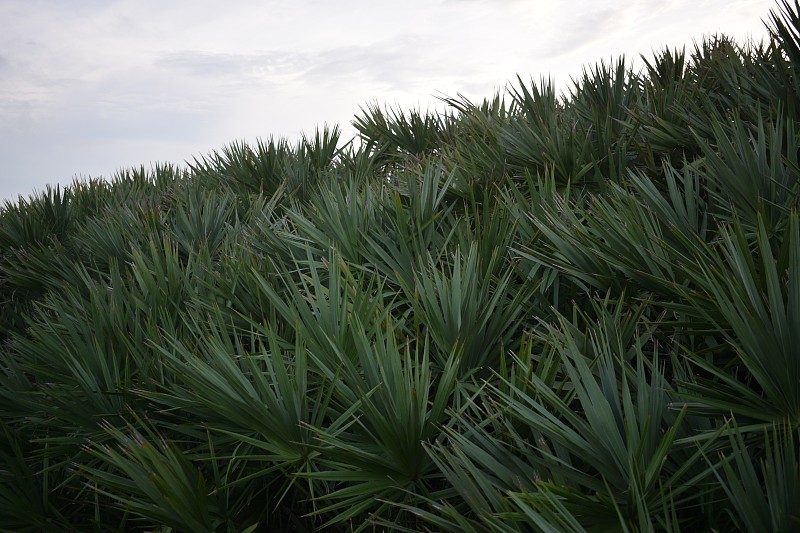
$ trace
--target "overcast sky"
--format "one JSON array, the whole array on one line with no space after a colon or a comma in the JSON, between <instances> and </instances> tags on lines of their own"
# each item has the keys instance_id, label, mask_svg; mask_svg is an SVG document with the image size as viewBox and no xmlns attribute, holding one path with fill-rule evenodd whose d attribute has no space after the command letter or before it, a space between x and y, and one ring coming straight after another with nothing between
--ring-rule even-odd
<instances>
[{"instance_id":1,"label":"overcast sky","mask_svg":"<svg viewBox=\"0 0 800 533\"><path fill-rule=\"evenodd\" d=\"M778 3L765 0L407 0L400 2L374 0L0 0L0 199L43 189L46 184L69 184L74 177L111 177L117 169L168 161L180 164L237 140L252 141L272 135L295 139L303 132L312 133L317 124L340 124L349 138L352 134L351 120L361 106L375 101L404 107L440 108L436 95L464 95L475 101L490 96L518 74L526 79L549 75L562 87L585 66L622 54L631 59L663 47L688 45L706 35L723 32L741 41L766 37L763 21Z\"/></svg>"}]
</instances>

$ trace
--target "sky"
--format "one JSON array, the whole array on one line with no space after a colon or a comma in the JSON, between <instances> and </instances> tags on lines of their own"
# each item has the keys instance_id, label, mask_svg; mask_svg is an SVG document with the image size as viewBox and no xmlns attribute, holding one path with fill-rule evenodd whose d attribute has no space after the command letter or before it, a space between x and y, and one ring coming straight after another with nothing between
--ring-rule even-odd
<instances>
[{"instance_id":1,"label":"sky","mask_svg":"<svg viewBox=\"0 0 800 533\"><path fill-rule=\"evenodd\" d=\"M14 198L77 179L111 177L120 169L170 162L183 165L236 141L254 142L271 136L295 139L323 124L340 125L347 139L355 133L350 123L365 105L376 103L404 108L443 109L440 97L463 95L476 103L515 82L549 76L563 89L586 66L623 55L630 60L666 47L690 47L705 36L723 32L741 42L766 38L764 23L776 0L355 0L0 0L0 199Z\"/></svg>"}]
</instances>

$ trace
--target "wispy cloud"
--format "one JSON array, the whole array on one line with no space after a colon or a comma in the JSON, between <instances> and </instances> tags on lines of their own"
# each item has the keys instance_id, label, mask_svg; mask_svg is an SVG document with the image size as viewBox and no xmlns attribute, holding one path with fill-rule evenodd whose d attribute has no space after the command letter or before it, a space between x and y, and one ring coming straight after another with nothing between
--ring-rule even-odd
<instances>
[{"instance_id":1,"label":"wispy cloud","mask_svg":"<svg viewBox=\"0 0 800 533\"><path fill-rule=\"evenodd\" d=\"M425 86L431 91L430 83L446 78L474 79L480 75L480 65L471 63L468 58L451 58L443 69L442 61L448 59L442 56L449 52L442 42L434 43L431 39L418 36L409 36L366 45L343 46L312 53L300 53L280 50L235 54L188 50L162 53L154 62L154 66L177 75L184 75L233 86L276 85L291 83L308 87L331 87L354 82L380 85L389 90Z\"/></svg>"},{"instance_id":2,"label":"wispy cloud","mask_svg":"<svg viewBox=\"0 0 800 533\"><path fill-rule=\"evenodd\" d=\"M666 44L684 43L730 25L733 32L759 27L775 0L466 0L408 0L400 5L368 0L350 0L345 10L340 3L318 0L232 0L224 4L211 0L29 0L25 2L0 2L0 107L0 195L78 173L107 174L118 166L167 158L177 161L236 139L274 134L291 136L320 122L347 123L366 102L439 107L434 95L461 93L478 100L520 73L523 79L551 74L559 84L580 73L581 66L623 52L630 56Z\"/></svg>"},{"instance_id":3,"label":"wispy cloud","mask_svg":"<svg viewBox=\"0 0 800 533\"><path fill-rule=\"evenodd\" d=\"M213 78L221 80L259 78L269 74L294 77L300 74L307 69L310 59L307 54L302 54L282 51L247 53L231 53L194 50L164 52L158 56L154 62L154 66L178 73L205 78Z\"/></svg>"},{"instance_id":4,"label":"wispy cloud","mask_svg":"<svg viewBox=\"0 0 800 533\"><path fill-rule=\"evenodd\" d=\"M619 26L621 18L630 7L603 7L576 12L570 18L568 24L563 24L563 20L553 21L554 25L550 27L541 41L541 45L537 50L537 55L553 59L557 59L567 54L579 54L585 50L589 50L599 41L603 40Z\"/></svg>"}]
</instances>

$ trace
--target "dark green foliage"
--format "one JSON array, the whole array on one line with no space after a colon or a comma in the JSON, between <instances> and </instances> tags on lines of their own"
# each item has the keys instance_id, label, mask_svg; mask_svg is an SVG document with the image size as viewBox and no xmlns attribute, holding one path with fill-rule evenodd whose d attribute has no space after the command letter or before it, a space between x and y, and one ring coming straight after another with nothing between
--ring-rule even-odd
<instances>
[{"instance_id":1,"label":"dark green foliage","mask_svg":"<svg viewBox=\"0 0 800 533\"><path fill-rule=\"evenodd\" d=\"M0 531L192 532L287 531L797 531L800 492L800 171L797 154L800 131L800 4L786 1L769 17L770 41L742 46L723 36L708 37L691 51L661 50L636 73L622 60L585 69L567 93L559 95L550 81L516 83L482 103L447 97L444 114L368 106L354 122L359 137L343 145L338 128L323 128L291 145L286 139L232 144L183 169L169 165L121 172L110 181L89 181L5 203L0 218Z\"/></svg>"}]
</instances>

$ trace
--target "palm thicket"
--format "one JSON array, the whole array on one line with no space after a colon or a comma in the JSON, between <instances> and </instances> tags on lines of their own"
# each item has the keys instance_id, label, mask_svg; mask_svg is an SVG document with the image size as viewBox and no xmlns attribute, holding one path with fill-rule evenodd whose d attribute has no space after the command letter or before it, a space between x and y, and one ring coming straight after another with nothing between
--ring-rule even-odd
<instances>
[{"instance_id":1,"label":"palm thicket","mask_svg":"<svg viewBox=\"0 0 800 533\"><path fill-rule=\"evenodd\" d=\"M769 42L741 46L722 36L708 38L689 52L664 49L634 73L623 60L586 69L564 96L548 81L514 83L507 91L479 104L453 97L444 115L369 106L354 122L359 137L342 146L338 129L324 129L294 145L282 140L229 146L184 168L166 166L122 172L110 181L84 181L5 204L0 214L0 425L0 529L4 531L456 531L788 531L800 528L800 246L798 142L800 131L800 3L771 13Z\"/></svg>"}]
</instances>

